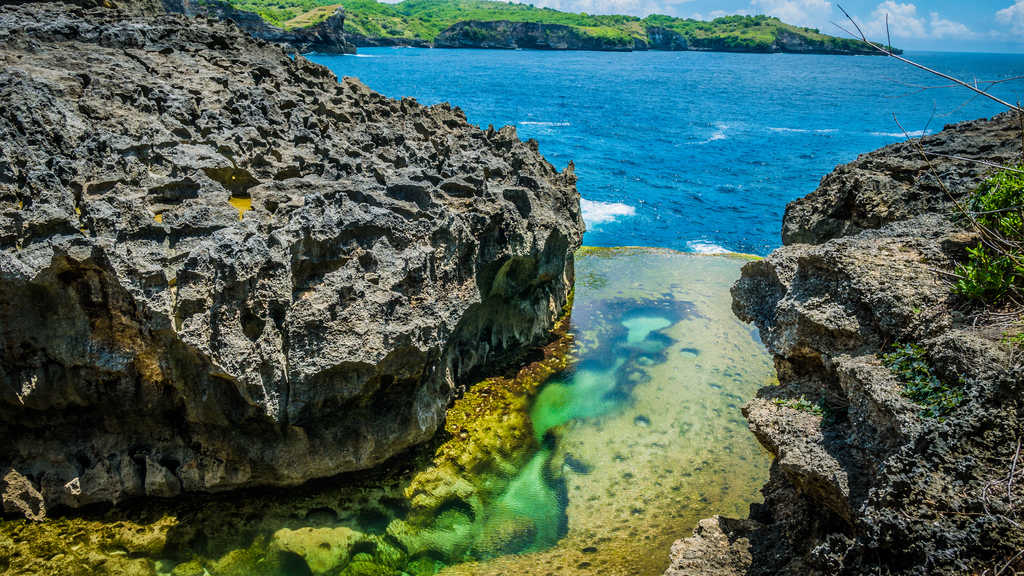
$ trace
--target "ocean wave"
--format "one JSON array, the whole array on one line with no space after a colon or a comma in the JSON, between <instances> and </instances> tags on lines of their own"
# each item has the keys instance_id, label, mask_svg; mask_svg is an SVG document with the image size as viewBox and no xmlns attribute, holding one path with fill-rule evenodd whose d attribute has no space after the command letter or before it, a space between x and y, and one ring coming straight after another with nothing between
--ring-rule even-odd
<instances>
[{"instance_id":1,"label":"ocean wave","mask_svg":"<svg viewBox=\"0 0 1024 576\"><path fill-rule=\"evenodd\" d=\"M768 127L768 130L772 132L785 133L806 133L825 134L829 134L837 132L837 129L809 129L797 128L775 127Z\"/></svg>"},{"instance_id":2,"label":"ocean wave","mask_svg":"<svg viewBox=\"0 0 1024 576\"><path fill-rule=\"evenodd\" d=\"M701 240L694 240L686 243L688 249L693 252L703 254L725 254L730 252L729 250L719 245L709 242Z\"/></svg>"},{"instance_id":3,"label":"ocean wave","mask_svg":"<svg viewBox=\"0 0 1024 576\"><path fill-rule=\"evenodd\" d=\"M517 123L520 125L547 126L556 127L567 127L572 125L568 122L558 122L536 121L521 121Z\"/></svg>"},{"instance_id":4,"label":"ocean wave","mask_svg":"<svg viewBox=\"0 0 1024 576\"><path fill-rule=\"evenodd\" d=\"M580 200L583 219L589 225L594 225L614 221L621 217L630 217L635 215L636 211L634 207L620 203L593 201L582 198Z\"/></svg>"},{"instance_id":5,"label":"ocean wave","mask_svg":"<svg viewBox=\"0 0 1024 576\"><path fill-rule=\"evenodd\" d=\"M724 132L728 129L728 125L724 124L716 124L716 128L717 130L713 133L705 140L698 142L698 144L702 145L717 141L726 139L728 137Z\"/></svg>"},{"instance_id":6,"label":"ocean wave","mask_svg":"<svg viewBox=\"0 0 1024 576\"><path fill-rule=\"evenodd\" d=\"M870 132L872 136L892 138L904 138L908 136L914 138L921 137L932 133L932 130L918 130L916 131L909 131L905 133L901 132Z\"/></svg>"}]
</instances>

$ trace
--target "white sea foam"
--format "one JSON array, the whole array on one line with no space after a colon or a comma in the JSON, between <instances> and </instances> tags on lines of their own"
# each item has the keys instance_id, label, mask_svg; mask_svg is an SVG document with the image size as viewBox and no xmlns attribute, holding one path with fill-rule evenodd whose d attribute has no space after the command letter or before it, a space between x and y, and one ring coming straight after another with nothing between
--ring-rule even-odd
<instances>
[{"instance_id":1,"label":"white sea foam","mask_svg":"<svg viewBox=\"0 0 1024 576\"><path fill-rule=\"evenodd\" d=\"M581 198L580 202L584 221L589 225L594 225L614 221L621 217L630 217L635 215L636 211L634 207L620 203L593 201Z\"/></svg>"},{"instance_id":2,"label":"white sea foam","mask_svg":"<svg viewBox=\"0 0 1024 576\"><path fill-rule=\"evenodd\" d=\"M567 127L572 125L568 122L557 122L535 121L521 121L517 123L520 125L547 126L556 127Z\"/></svg>"},{"instance_id":3,"label":"white sea foam","mask_svg":"<svg viewBox=\"0 0 1024 576\"><path fill-rule=\"evenodd\" d=\"M805 133L828 134L837 132L837 129L807 129L797 128L775 127L768 127L768 131L783 133Z\"/></svg>"},{"instance_id":4,"label":"white sea foam","mask_svg":"<svg viewBox=\"0 0 1024 576\"><path fill-rule=\"evenodd\" d=\"M908 136L914 138L921 137L932 133L930 130L919 130L915 131L908 131L907 133L899 132L871 132L871 135L880 137L897 138L904 138Z\"/></svg>"},{"instance_id":5,"label":"white sea foam","mask_svg":"<svg viewBox=\"0 0 1024 576\"><path fill-rule=\"evenodd\" d=\"M724 124L715 124L716 131L710 135L707 139L697 143L702 145L717 141L726 139L727 137L725 131L728 129L728 125Z\"/></svg>"},{"instance_id":6,"label":"white sea foam","mask_svg":"<svg viewBox=\"0 0 1024 576\"><path fill-rule=\"evenodd\" d=\"M723 247L713 243L702 240L695 240L687 242L688 249L693 252L703 254L725 254L731 252Z\"/></svg>"}]
</instances>

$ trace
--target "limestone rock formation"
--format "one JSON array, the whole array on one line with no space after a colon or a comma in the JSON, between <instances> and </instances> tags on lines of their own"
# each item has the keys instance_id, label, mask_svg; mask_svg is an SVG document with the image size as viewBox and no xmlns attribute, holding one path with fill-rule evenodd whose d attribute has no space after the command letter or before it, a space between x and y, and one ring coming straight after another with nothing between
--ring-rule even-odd
<instances>
[{"instance_id":1,"label":"limestone rock formation","mask_svg":"<svg viewBox=\"0 0 1024 576\"><path fill-rule=\"evenodd\" d=\"M956 157L1010 164L1021 158L1020 126L1017 117L1006 114L992 119L959 124L920 141L937 169L933 175L913 143L896 144L863 156L826 177L817 191L789 205L783 226L785 245L763 260L748 264L733 289L734 311L742 320L754 322L775 359L780 385L763 389L744 409L753 433L776 457L763 505L752 507L751 518L757 524L723 528L727 541L741 543L752 559L727 574L961 574L1000 570L1024 544L1024 531L1017 519L1021 506L1005 488L1013 454L1024 428L1020 415L1024 366L1000 340L1002 330L985 328L986 321L953 293L948 279L938 271L951 269L979 239L958 215L936 175L954 198L971 194L992 168ZM930 369L944 384L962 391L964 401L944 418L929 417L903 394L904 385L878 358L895 343L921 345ZM677 555L708 548L705 535L679 542Z\"/></svg>"},{"instance_id":2,"label":"limestone rock formation","mask_svg":"<svg viewBox=\"0 0 1024 576\"><path fill-rule=\"evenodd\" d=\"M648 47L640 40L627 41L616 38L603 38L584 34L575 28L567 25L527 22L466 20L455 24L441 32L434 40L434 46L438 48L538 49L553 50L577 50L620 51L643 50Z\"/></svg>"},{"instance_id":3,"label":"limestone rock formation","mask_svg":"<svg viewBox=\"0 0 1024 576\"><path fill-rule=\"evenodd\" d=\"M573 279L573 255L584 230L571 166L561 174L511 128L481 130L468 124L460 109L385 98L353 79L338 80L327 70L218 20L177 15L141 16L61 4L0 6L0 366L0 490L11 507L54 508L265 485L285 485L370 467L435 434L452 395L473 376L509 362L544 338L565 304Z\"/></svg>"},{"instance_id":4,"label":"limestone rock formation","mask_svg":"<svg viewBox=\"0 0 1024 576\"><path fill-rule=\"evenodd\" d=\"M207 16L224 20L230 20L254 37L285 46L291 50L300 53L315 52L333 54L351 54L356 52L356 46L347 40L344 28L345 12L344 8L339 6L332 14L322 21L312 26L289 29L284 29L268 24L259 14L239 9L222 0L163 0L163 5L168 12L179 13L191 16Z\"/></svg>"}]
</instances>

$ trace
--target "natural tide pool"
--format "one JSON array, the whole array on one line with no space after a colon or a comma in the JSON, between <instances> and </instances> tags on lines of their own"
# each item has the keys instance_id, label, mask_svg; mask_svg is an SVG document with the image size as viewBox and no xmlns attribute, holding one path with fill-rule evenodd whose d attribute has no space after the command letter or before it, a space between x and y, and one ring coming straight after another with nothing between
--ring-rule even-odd
<instances>
[{"instance_id":1,"label":"natural tide pool","mask_svg":"<svg viewBox=\"0 0 1024 576\"><path fill-rule=\"evenodd\" d=\"M442 574L660 574L667 566L671 542L690 533L699 519L715 514L744 515L766 480L770 459L750 434L740 410L745 400L774 377L771 361L751 329L733 317L728 289L746 259L737 255L703 256L663 250L623 249L584 249L578 257L576 291L571 327L575 340L575 363L571 369L550 379L540 390L530 412L534 432L557 431L552 456L564 483L566 534L549 548L449 567Z\"/></svg>"},{"instance_id":2,"label":"natural tide pool","mask_svg":"<svg viewBox=\"0 0 1024 576\"><path fill-rule=\"evenodd\" d=\"M743 515L767 478L770 459L749 433L740 409L759 387L771 383L774 374L769 357L751 329L732 316L728 289L747 257L694 255L662 249L582 249L577 256L577 276L571 320L561 326L558 338L522 370L475 384L450 408L445 430L434 443L379 470L294 489L199 498L179 505L57 519L38 524L9 520L0 529L0 552L9 552L13 569L32 556L47 559L46 569L79 566L58 573L84 574L100 565L110 574L172 574L176 576L294 575L551 574L656 575L665 569L672 540L689 534L699 519L714 514Z\"/></svg>"}]
</instances>

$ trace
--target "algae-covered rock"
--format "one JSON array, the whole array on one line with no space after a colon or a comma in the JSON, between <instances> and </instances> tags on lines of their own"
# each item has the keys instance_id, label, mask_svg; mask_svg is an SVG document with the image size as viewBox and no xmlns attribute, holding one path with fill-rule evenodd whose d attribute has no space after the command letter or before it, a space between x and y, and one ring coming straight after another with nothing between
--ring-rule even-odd
<instances>
[{"instance_id":1,"label":"algae-covered rock","mask_svg":"<svg viewBox=\"0 0 1024 576\"><path fill-rule=\"evenodd\" d=\"M534 544L538 530L535 522L531 517L506 512L488 520L481 537L475 545L478 555L483 557L500 554L512 554L524 551Z\"/></svg>"},{"instance_id":2,"label":"algae-covered rock","mask_svg":"<svg viewBox=\"0 0 1024 576\"><path fill-rule=\"evenodd\" d=\"M292 529L283 529L276 532L271 539L268 549L268 556L272 557L284 554L292 554L302 557L312 574L316 576L333 573L347 565L351 556L353 547L358 543L367 541L365 535L346 527L328 528L307 528Z\"/></svg>"},{"instance_id":3,"label":"algae-covered rock","mask_svg":"<svg viewBox=\"0 0 1024 576\"><path fill-rule=\"evenodd\" d=\"M286 486L372 467L434 435L452 398L482 371L509 365L529 347L543 342L566 301L573 279L573 251L581 241L583 226L572 168L560 173L511 128L481 130L469 124L460 109L385 98L353 79L340 81L327 70L218 21L171 15L149 17L47 2L0 6L0 280L0 438L0 467L29 480L50 513L56 508L258 486ZM25 483L0 481L0 490L25 496L7 512L36 514L43 510Z\"/></svg>"}]
</instances>

